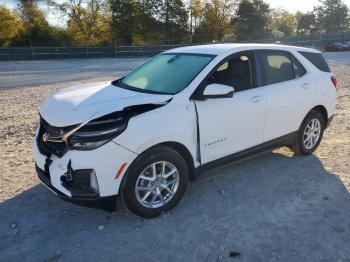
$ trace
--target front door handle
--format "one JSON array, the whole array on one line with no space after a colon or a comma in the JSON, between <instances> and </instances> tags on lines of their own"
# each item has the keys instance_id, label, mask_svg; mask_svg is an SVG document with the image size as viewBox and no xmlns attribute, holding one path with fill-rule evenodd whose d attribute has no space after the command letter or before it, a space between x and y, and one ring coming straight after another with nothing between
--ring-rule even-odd
<instances>
[{"instance_id":1,"label":"front door handle","mask_svg":"<svg viewBox=\"0 0 350 262\"><path fill-rule=\"evenodd\" d=\"M263 97L261 96L255 96L251 98L250 101L250 102L254 103L258 103L263 100Z\"/></svg>"},{"instance_id":2,"label":"front door handle","mask_svg":"<svg viewBox=\"0 0 350 262\"><path fill-rule=\"evenodd\" d=\"M306 90L310 88L310 84L308 83L304 83L302 86L302 88Z\"/></svg>"}]
</instances>

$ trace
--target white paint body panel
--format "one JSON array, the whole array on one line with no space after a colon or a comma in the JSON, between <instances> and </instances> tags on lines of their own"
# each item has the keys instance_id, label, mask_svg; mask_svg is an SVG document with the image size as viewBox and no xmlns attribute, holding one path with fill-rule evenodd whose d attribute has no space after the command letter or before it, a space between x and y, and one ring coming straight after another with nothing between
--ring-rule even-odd
<instances>
[{"instance_id":1,"label":"white paint body panel","mask_svg":"<svg viewBox=\"0 0 350 262\"><path fill-rule=\"evenodd\" d=\"M44 102L40 109L41 116L52 126L62 127L79 124L123 109L128 106L144 104L161 104L168 101L166 105L131 118L126 130L112 141L97 149L90 151L69 151L61 158L53 156L50 168L51 181L54 187L65 195L70 196L69 192L61 185L60 178L67 170L68 163L71 159L72 169L95 169L101 196L109 196L118 194L121 181L127 169L137 156L154 145L169 142L176 142L186 147L192 156L195 167L260 144L298 130L299 126L306 115L314 106L321 105L325 107L329 118L335 114L336 91L330 79L333 74L321 72L296 51L318 52L314 50L276 45L240 44L223 44L178 48L167 52L211 54L216 56L195 78L184 90L175 95L160 95L135 92L116 87L107 82L101 83L82 84L59 91ZM308 73L300 79L235 93L232 98L205 100L207 101L191 101L190 97L202 81L214 67L226 57L237 52L257 49L283 50L291 52L304 66ZM36 142L33 142L33 149L35 160L40 169L44 169L45 157L38 150ZM199 160L197 139L197 117L195 104L197 105L198 121L200 137L200 144L201 164ZM116 174L123 163L127 163L127 167L118 179L114 179ZM306 83L308 87L304 88Z\"/></svg>"},{"instance_id":2,"label":"white paint body panel","mask_svg":"<svg viewBox=\"0 0 350 262\"><path fill-rule=\"evenodd\" d=\"M260 144L263 142L263 135L265 118L266 104L266 97L263 89L253 89L237 93L231 98L209 100L196 102L198 109L201 147L202 164L206 163Z\"/></svg>"},{"instance_id":3,"label":"white paint body panel","mask_svg":"<svg viewBox=\"0 0 350 262\"><path fill-rule=\"evenodd\" d=\"M194 159L197 159L196 152L197 148L196 141L197 136L196 123L196 116L193 102L187 101L179 101L175 98L167 105L152 111L137 116L131 119L130 120L127 130L116 138L114 141L138 154L157 144L168 142L176 142L186 146L191 153Z\"/></svg>"},{"instance_id":4,"label":"white paint body panel","mask_svg":"<svg viewBox=\"0 0 350 262\"><path fill-rule=\"evenodd\" d=\"M168 100L173 97L170 95L155 95L131 91L117 87L108 82L99 83L81 84L61 90L47 99L40 108L40 114L51 126L63 127L82 123L91 119L100 117L112 112L124 110L123 107L135 105L153 103L160 103Z\"/></svg>"}]
</instances>

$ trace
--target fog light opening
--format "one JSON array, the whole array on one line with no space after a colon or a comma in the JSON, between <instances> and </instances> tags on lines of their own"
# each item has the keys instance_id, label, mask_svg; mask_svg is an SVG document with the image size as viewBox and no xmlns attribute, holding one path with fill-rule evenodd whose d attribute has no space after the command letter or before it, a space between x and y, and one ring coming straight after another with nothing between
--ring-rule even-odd
<instances>
[{"instance_id":1,"label":"fog light opening","mask_svg":"<svg viewBox=\"0 0 350 262\"><path fill-rule=\"evenodd\" d=\"M95 193L98 195L99 195L99 188L97 178L95 172L96 171L92 171L90 174L90 186L91 188L94 192Z\"/></svg>"}]
</instances>

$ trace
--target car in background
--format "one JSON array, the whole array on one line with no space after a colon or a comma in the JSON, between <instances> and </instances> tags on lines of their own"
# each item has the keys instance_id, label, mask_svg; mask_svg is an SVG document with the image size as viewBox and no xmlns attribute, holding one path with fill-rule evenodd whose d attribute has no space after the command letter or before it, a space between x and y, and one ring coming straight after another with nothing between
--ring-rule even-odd
<instances>
[{"instance_id":1,"label":"car in background","mask_svg":"<svg viewBox=\"0 0 350 262\"><path fill-rule=\"evenodd\" d=\"M346 51L350 51L350 41L346 42L344 44L346 48Z\"/></svg>"},{"instance_id":2,"label":"car in background","mask_svg":"<svg viewBox=\"0 0 350 262\"><path fill-rule=\"evenodd\" d=\"M345 43L342 43L338 42L336 43L332 43L327 45L325 49L328 52L337 52L348 51L349 49L349 45ZM350 42L348 42L349 43L350 45Z\"/></svg>"}]
</instances>

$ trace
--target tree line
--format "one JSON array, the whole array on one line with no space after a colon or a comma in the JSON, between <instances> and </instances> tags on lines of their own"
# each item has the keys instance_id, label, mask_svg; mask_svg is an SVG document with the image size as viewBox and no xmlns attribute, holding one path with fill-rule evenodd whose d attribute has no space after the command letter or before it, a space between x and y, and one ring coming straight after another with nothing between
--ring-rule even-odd
<instances>
[{"instance_id":1,"label":"tree line","mask_svg":"<svg viewBox=\"0 0 350 262\"><path fill-rule=\"evenodd\" d=\"M58 17L57 25L52 25L48 22L46 11L39 8L35 0L19 0L16 9L9 9L4 5L0 5L0 46L56 46L79 45L112 45L172 44L189 43L202 43L227 40L252 40L270 37L274 31L286 36L311 34L324 32L329 33L349 30L350 23L349 8L340 0L320 0L318 5L314 7L313 11L292 13L282 9L272 9L269 4L262 0L192 0L188 1L176 0L66 0L62 1L48 0L47 5L50 11Z\"/></svg>"}]
</instances>

